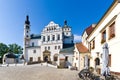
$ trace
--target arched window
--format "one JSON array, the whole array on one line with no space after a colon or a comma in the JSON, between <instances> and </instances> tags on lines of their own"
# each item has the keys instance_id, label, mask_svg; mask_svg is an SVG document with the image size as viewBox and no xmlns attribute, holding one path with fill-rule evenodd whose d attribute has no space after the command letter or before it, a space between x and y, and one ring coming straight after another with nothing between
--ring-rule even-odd
<instances>
[{"instance_id":1,"label":"arched window","mask_svg":"<svg viewBox=\"0 0 120 80\"><path fill-rule=\"evenodd\" d=\"M97 58L95 60L95 65L100 65L100 60L101 59Z\"/></svg>"},{"instance_id":2,"label":"arched window","mask_svg":"<svg viewBox=\"0 0 120 80\"><path fill-rule=\"evenodd\" d=\"M58 55L56 53L54 56L54 61L58 61Z\"/></svg>"},{"instance_id":3,"label":"arched window","mask_svg":"<svg viewBox=\"0 0 120 80\"><path fill-rule=\"evenodd\" d=\"M28 31L27 32L28 34Z\"/></svg>"},{"instance_id":4,"label":"arched window","mask_svg":"<svg viewBox=\"0 0 120 80\"><path fill-rule=\"evenodd\" d=\"M27 38L30 36L26 35Z\"/></svg>"}]
</instances>

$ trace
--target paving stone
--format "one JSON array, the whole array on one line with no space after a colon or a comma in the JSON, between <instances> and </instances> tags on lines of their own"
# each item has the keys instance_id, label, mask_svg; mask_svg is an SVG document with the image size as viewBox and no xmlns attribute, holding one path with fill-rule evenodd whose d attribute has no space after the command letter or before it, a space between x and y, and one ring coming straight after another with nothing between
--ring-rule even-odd
<instances>
[{"instance_id":1,"label":"paving stone","mask_svg":"<svg viewBox=\"0 0 120 80\"><path fill-rule=\"evenodd\" d=\"M16 66L4 67L0 67L0 80L80 80L78 76L79 71L72 70L72 71L68 69L58 69L45 66L42 66L38 64L39 65L34 65L20 66Z\"/></svg>"}]
</instances>

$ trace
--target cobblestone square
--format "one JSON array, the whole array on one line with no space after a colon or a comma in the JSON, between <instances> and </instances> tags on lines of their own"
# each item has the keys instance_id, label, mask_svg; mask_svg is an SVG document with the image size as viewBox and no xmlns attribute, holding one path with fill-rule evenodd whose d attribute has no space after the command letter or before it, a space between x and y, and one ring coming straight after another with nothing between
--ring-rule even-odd
<instances>
[{"instance_id":1,"label":"cobblestone square","mask_svg":"<svg viewBox=\"0 0 120 80\"><path fill-rule=\"evenodd\" d=\"M80 71L76 71L67 69L58 69L46 66L41 66L38 64L36 65L22 66L18 66L14 67L16 66L4 67L0 67L0 80L79 80L78 73Z\"/></svg>"}]
</instances>

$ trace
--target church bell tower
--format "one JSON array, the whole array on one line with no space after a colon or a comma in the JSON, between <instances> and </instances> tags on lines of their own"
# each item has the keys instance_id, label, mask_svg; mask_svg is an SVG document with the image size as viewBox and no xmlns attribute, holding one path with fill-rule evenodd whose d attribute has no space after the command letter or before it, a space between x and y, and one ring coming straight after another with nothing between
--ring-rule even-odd
<instances>
[{"instance_id":1,"label":"church bell tower","mask_svg":"<svg viewBox=\"0 0 120 80\"><path fill-rule=\"evenodd\" d=\"M74 37L73 36L71 27L67 25L67 21L65 19L63 29L63 39L64 37L63 42L65 44L73 44Z\"/></svg>"},{"instance_id":2,"label":"church bell tower","mask_svg":"<svg viewBox=\"0 0 120 80\"><path fill-rule=\"evenodd\" d=\"M29 47L30 41L30 25L29 16L27 14L24 26L24 45L25 47Z\"/></svg>"}]
</instances>

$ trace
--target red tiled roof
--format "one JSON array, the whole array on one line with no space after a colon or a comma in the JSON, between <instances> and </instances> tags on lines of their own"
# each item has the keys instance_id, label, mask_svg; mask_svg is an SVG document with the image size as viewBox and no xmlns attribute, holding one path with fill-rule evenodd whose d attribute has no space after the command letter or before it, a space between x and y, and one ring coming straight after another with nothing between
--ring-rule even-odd
<instances>
[{"instance_id":1,"label":"red tiled roof","mask_svg":"<svg viewBox=\"0 0 120 80\"><path fill-rule=\"evenodd\" d=\"M76 46L78 50L80 53L85 53L90 51L84 46L82 42L80 43L76 43Z\"/></svg>"},{"instance_id":2,"label":"red tiled roof","mask_svg":"<svg viewBox=\"0 0 120 80\"><path fill-rule=\"evenodd\" d=\"M91 34L94 29L93 25L90 26L85 30L88 36Z\"/></svg>"}]
</instances>

